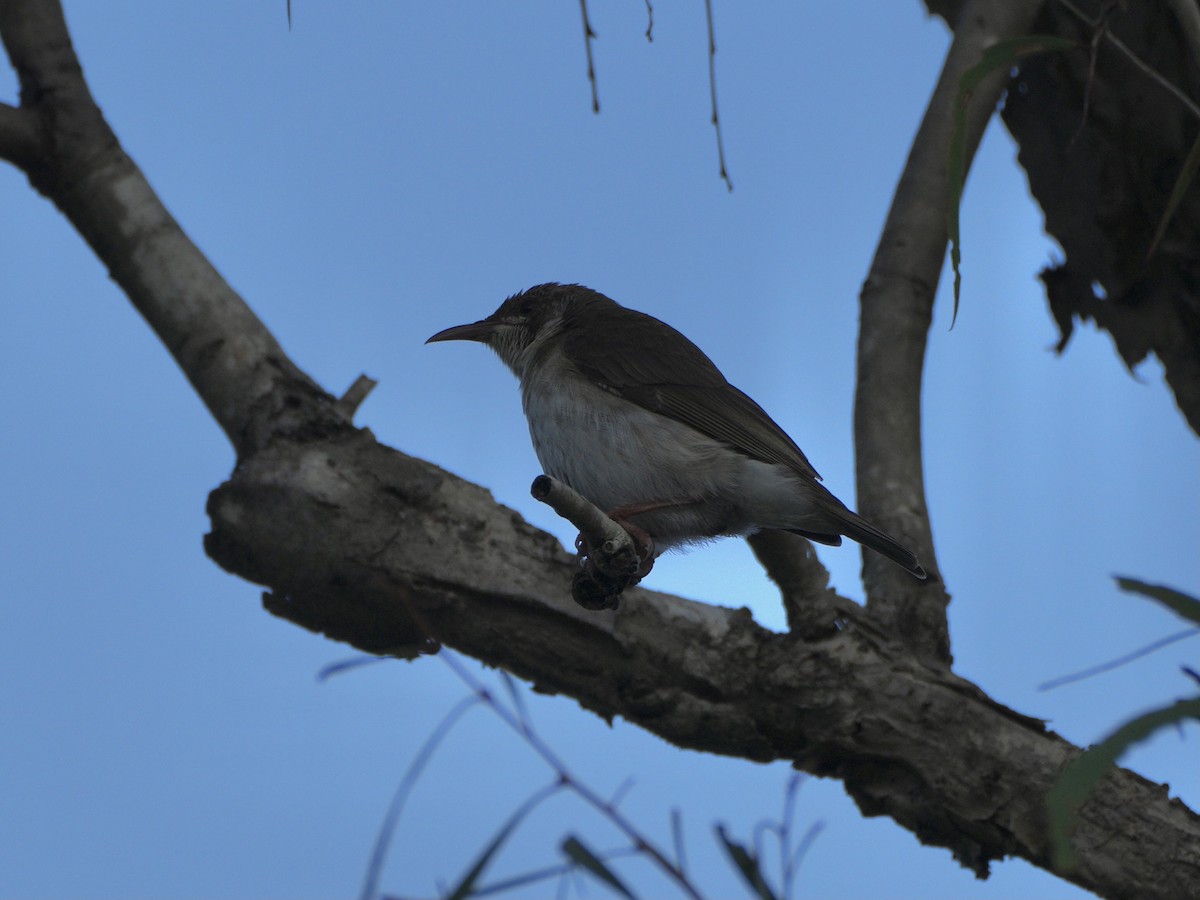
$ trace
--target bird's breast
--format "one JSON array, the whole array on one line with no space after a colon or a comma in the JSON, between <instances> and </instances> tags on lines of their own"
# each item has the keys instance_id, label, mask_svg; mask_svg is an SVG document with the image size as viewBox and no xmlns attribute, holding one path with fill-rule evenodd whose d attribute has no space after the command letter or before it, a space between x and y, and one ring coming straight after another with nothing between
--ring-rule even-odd
<instances>
[{"instance_id":1,"label":"bird's breast","mask_svg":"<svg viewBox=\"0 0 1200 900\"><path fill-rule=\"evenodd\" d=\"M564 359L546 364L522 382L523 404L536 454L546 473L567 483L604 511L639 504L667 502L685 504L726 493L745 456L680 422L645 409L591 382L569 366Z\"/></svg>"}]
</instances>

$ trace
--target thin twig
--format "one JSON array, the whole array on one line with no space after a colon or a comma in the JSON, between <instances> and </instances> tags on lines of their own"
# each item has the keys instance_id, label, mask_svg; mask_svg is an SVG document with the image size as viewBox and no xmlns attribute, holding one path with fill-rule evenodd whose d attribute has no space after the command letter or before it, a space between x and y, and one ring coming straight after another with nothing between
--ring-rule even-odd
<instances>
[{"instance_id":1,"label":"thin twig","mask_svg":"<svg viewBox=\"0 0 1200 900\"><path fill-rule=\"evenodd\" d=\"M531 484L531 495L535 499L550 506L559 516L568 520L578 529L591 548L599 563L603 557L603 565L612 569L611 574L616 575L624 574L630 567L637 568L637 554L633 539L627 531L588 500L564 483L550 476L540 474Z\"/></svg>"},{"instance_id":2,"label":"thin twig","mask_svg":"<svg viewBox=\"0 0 1200 900\"><path fill-rule=\"evenodd\" d=\"M645 34L648 42L653 42L654 11L651 0L645 0L646 10L647 10L648 22Z\"/></svg>"},{"instance_id":3,"label":"thin twig","mask_svg":"<svg viewBox=\"0 0 1200 900\"><path fill-rule=\"evenodd\" d=\"M708 40L710 89L712 109L712 123L715 127L719 162L719 175L725 182L729 191L733 191L733 186L727 170L724 151L722 130L719 119L718 111L715 66L715 57L716 51L712 4L712 0L705 0Z\"/></svg>"},{"instance_id":4,"label":"thin twig","mask_svg":"<svg viewBox=\"0 0 1200 900\"><path fill-rule=\"evenodd\" d=\"M481 886L473 888L471 897L483 897L508 892L521 887L552 878L565 876L576 872L579 867L572 861L520 874ZM603 861L607 862L612 859L634 856L640 852L637 848L623 847L595 854Z\"/></svg>"},{"instance_id":5,"label":"thin twig","mask_svg":"<svg viewBox=\"0 0 1200 900\"><path fill-rule=\"evenodd\" d=\"M1139 69L1180 101L1196 119L1200 119L1200 106L1183 91L1143 60L1122 41L1109 30L1105 30L1104 38L1124 55ZM1090 27L1095 28L1099 26L1099 22L1090 18L1070 0L1057 0L1070 12Z\"/></svg>"},{"instance_id":6,"label":"thin twig","mask_svg":"<svg viewBox=\"0 0 1200 900\"><path fill-rule=\"evenodd\" d=\"M1068 144L1072 147L1083 132L1088 120L1095 75L1099 53L1099 45L1103 35L1107 30L1108 17L1111 5L1105 7L1101 15L1097 20L1097 25L1090 40L1088 73L1084 86L1084 93L1078 125Z\"/></svg>"},{"instance_id":7,"label":"thin twig","mask_svg":"<svg viewBox=\"0 0 1200 900\"><path fill-rule=\"evenodd\" d=\"M457 702L444 717L426 740L406 772L390 804L374 844L362 890L360 894L360 900L374 900L378 895L378 882L396 826L410 793L438 746L462 716L482 699L477 692Z\"/></svg>"},{"instance_id":8,"label":"thin twig","mask_svg":"<svg viewBox=\"0 0 1200 900\"><path fill-rule=\"evenodd\" d=\"M583 26L584 30L588 77L591 87L593 112L598 114L600 109L597 84L593 60L592 41L597 37L590 24L587 5L587 0L580 0Z\"/></svg>"},{"instance_id":9,"label":"thin twig","mask_svg":"<svg viewBox=\"0 0 1200 900\"><path fill-rule=\"evenodd\" d=\"M1047 691L1101 674L1123 666L1171 644L1200 633L1194 628L1189 628L1152 642L1134 651L1112 660L1080 671L1056 678L1038 685L1038 691Z\"/></svg>"},{"instance_id":10,"label":"thin twig","mask_svg":"<svg viewBox=\"0 0 1200 900\"><path fill-rule=\"evenodd\" d=\"M377 385L377 381L361 373L355 381L335 404L336 408L348 421L352 420L360 405Z\"/></svg>"},{"instance_id":11,"label":"thin twig","mask_svg":"<svg viewBox=\"0 0 1200 900\"><path fill-rule=\"evenodd\" d=\"M493 695L461 662L455 654L445 651L439 656L479 700L486 703L506 725L523 737L528 744L559 777L564 785L605 817L631 841L632 845L640 849L693 900L703 900L703 896L679 866L672 862L612 804L573 776L564 763L527 721L523 721L510 710L498 703Z\"/></svg>"},{"instance_id":12,"label":"thin twig","mask_svg":"<svg viewBox=\"0 0 1200 900\"><path fill-rule=\"evenodd\" d=\"M581 531L577 546L580 552L581 566L572 583L572 598L588 610L618 609L622 592L638 583L649 571L653 564L652 543L647 535L644 559L641 546L629 531L564 483L546 475L540 475L532 482L531 493L534 498L549 505L562 517L572 522Z\"/></svg>"}]
</instances>

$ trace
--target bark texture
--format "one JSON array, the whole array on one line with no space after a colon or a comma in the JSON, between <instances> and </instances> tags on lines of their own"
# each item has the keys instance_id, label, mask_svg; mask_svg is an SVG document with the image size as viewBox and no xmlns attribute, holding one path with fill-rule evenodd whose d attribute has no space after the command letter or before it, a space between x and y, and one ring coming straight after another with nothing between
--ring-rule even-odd
<instances>
[{"instance_id":1,"label":"bark texture","mask_svg":"<svg viewBox=\"0 0 1200 900\"><path fill-rule=\"evenodd\" d=\"M925 664L848 600L836 596L843 626L816 640L764 630L745 609L720 608L637 588L626 591L619 611L586 612L568 597L576 561L552 538L493 501L488 492L432 465L378 445L367 432L348 428L321 441L279 442L246 462L209 500L213 529L206 548L222 566L271 588L263 603L275 614L370 652L413 655L430 637L529 680L539 692L566 694L606 720L619 715L678 746L760 761L785 760L811 774L841 779L865 815L888 815L928 843L948 847L959 861L983 877L991 861L1011 854L1050 869L1043 797L1064 765L1081 751L1032 720L1005 708L941 666ZM1200 819L1155 783L1117 769L1083 807L1074 840L1082 864L1067 878L1104 896L1178 898L1200 892Z\"/></svg>"},{"instance_id":2,"label":"bark texture","mask_svg":"<svg viewBox=\"0 0 1200 900\"><path fill-rule=\"evenodd\" d=\"M924 485L921 440L921 406L923 363L935 296L948 245L946 214L951 194L947 173L959 86L963 75L978 62L986 48L1000 39L1025 34L1041 7L1041 0L975 0L962 8L955 36L906 162L868 275L861 291L854 422L856 454L856 487L860 512L913 548L931 576L921 583L865 552L863 574L870 611L921 656L948 665L952 659L946 610L950 598L938 570ZM1005 84L1003 73L996 73L979 84L964 114L967 170Z\"/></svg>"}]
</instances>

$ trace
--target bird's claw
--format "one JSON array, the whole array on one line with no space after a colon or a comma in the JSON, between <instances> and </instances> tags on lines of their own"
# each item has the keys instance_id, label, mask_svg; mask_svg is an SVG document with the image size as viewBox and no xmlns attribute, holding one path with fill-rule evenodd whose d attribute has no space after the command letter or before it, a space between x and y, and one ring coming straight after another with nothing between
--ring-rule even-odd
<instances>
[{"instance_id":1,"label":"bird's claw","mask_svg":"<svg viewBox=\"0 0 1200 900\"><path fill-rule=\"evenodd\" d=\"M572 597L583 607L593 610L618 608L621 592L639 583L653 568L655 555L653 539L645 530L626 522L618 522L633 541L633 560L623 559L624 545L607 542L599 548L593 548L583 534L578 535L575 541L580 567L573 580Z\"/></svg>"}]
</instances>

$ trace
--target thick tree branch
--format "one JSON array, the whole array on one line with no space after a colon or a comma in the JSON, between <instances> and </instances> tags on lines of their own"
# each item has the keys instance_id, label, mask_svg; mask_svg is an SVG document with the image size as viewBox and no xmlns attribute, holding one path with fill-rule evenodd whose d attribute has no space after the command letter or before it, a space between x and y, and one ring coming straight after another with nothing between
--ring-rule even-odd
<instances>
[{"instance_id":1,"label":"thick tree branch","mask_svg":"<svg viewBox=\"0 0 1200 900\"><path fill-rule=\"evenodd\" d=\"M955 36L899 182L871 267L862 289L855 418L857 492L859 511L913 548L932 578L919 583L875 554L864 553L864 579L871 613L924 657L949 663L951 657L945 609L950 598L939 575L923 480L921 440L921 404L923 363L934 298L947 247L946 212L950 195L947 172L955 103L962 75L979 61L984 49L1002 39L1027 33L1042 0L975 0L964 5ZM978 87L966 112L968 166L1006 82L1006 73L998 72Z\"/></svg>"},{"instance_id":2,"label":"thick tree branch","mask_svg":"<svg viewBox=\"0 0 1200 900\"><path fill-rule=\"evenodd\" d=\"M51 200L73 223L177 361L240 455L266 443L278 428L324 427L338 416L332 405L310 406L304 419L286 415L297 408L298 396L323 396L323 392L291 363L269 331L190 240L157 197L136 165L123 151L90 94L68 34L60 5L52 0L6 0L0 4L0 36L20 80L22 107L0 117L0 130L8 125L10 158L27 173L34 187ZM36 120L41 153L29 156L29 121ZM313 419L315 409L322 409L324 424Z\"/></svg>"},{"instance_id":3,"label":"thick tree branch","mask_svg":"<svg viewBox=\"0 0 1200 900\"><path fill-rule=\"evenodd\" d=\"M984 875L990 861L1013 854L1050 869L1043 797L1064 765L1080 751L1032 720L1015 714L940 666L925 665L866 619L849 616L819 641L765 631L746 611L714 607L637 588L626 591L619 611L582 611L567 594L576 562L554 539L492 501L487 492L427 463L377 445L367 433L347 429L339 436L303 445L281 441L239 466L232 480L211 495L209 553L229 570L273 588L264 601L272 612L372 653L409 652L425 635L530 680L538 691L566 694L605 718L621 716L679 746L761 761L783 759L810 773L841 779L866 815L888 815L928 843L948 847L963 864ZM1117 769L1085 805L1075 839L1081 866L1065 877L1105 897L1200 897L1200 818L1139 775Z\"/></svg>"}]
</instances>

